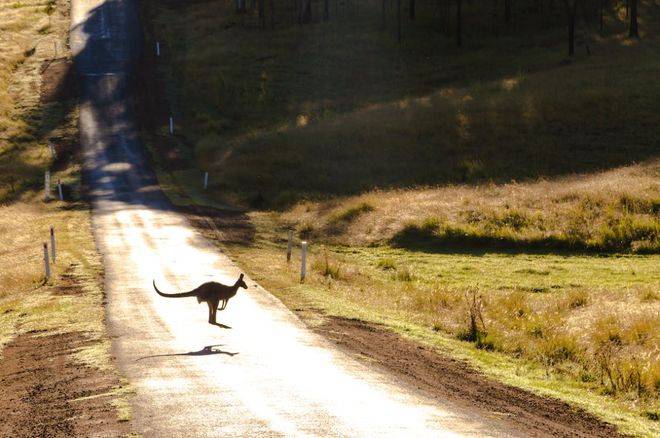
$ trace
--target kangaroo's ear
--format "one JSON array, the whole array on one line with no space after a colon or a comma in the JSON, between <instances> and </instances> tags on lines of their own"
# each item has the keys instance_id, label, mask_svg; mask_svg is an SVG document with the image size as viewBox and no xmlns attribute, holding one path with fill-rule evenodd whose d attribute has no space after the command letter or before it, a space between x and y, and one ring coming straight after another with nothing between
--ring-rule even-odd
<instances>
[{"instance_id":1,"label":"kangaroo's ear","mask_svg":"<svg viewBox=\"0 0 660 438\"><path fill-rule=\"evenodd\" d=\"M242 280L244 276L244 275L242 272L239 277L240 280Z\"/></svg>"}]
</instances>

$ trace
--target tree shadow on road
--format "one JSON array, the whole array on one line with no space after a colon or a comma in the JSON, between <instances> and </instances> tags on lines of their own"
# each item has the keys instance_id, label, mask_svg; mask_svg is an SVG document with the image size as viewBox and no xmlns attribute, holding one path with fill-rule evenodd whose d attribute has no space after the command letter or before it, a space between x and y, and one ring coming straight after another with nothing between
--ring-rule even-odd
<instances>
[{"instance_id":1,"label":"tree shadow on road","mask_svg":"<svg viewBox=\"0 0 660 438\"><path fill-rule=\"evenodd\" d=\"M214 349L214 347L219 347L224 344L218 344L216 345L212 345L206 346L202 349L197 351L193 351L184 353L179 353L163 354L146 356L136 359L136 362L145 359L161 357L188 356L197 356L220 355L220 354L225 355L232 357L240 353L237 352L230 352L219 349Z\"/></svg>"}]
</instances>

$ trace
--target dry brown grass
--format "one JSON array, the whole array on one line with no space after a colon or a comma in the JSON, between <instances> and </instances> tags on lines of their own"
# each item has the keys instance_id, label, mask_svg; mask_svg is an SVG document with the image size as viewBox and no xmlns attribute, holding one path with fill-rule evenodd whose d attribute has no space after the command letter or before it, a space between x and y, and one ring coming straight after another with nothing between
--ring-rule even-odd
<instances>
[{"instance_id":1,"label":"dry brown grass","mask_svg":"<svg viewBox=\"0 0 660 438\"><path fill-rule=\"evenodd\" d=\"M500 239L507 243L527 244L550 242L558 245L627 251L658 251L660 247L660 164L657 160L646 164L633 165L595 174L574 176L530 183L467 185L370 192L358 196L319 202L303 202L281 215L282 219L300 228L305 225L308 234L349 245L364 245L389 243L408 228L432 235L442 233L441 228L457 230L465 234L465 243L469 245L468 237L472 234L474 239ZM341 222L342 228L335 227L338 218L361 205L368 205L370 209L363 209Z\"/></svg>"},{"instance_id":2,"label":"dry brown grass","mask_svg":"<svg viewBox=\"0 0 660 438\"><path fill-rule=\"evenodd\" d=\"M52 0L26 0L22 1L0 0L0 52L0 140L5 140L14 135L20 135L25 128L25 123L21 122L16 111L30 108L37 104L39 96L40 76L38 72L43 60L55 57L55 43L57 43L60 57L64 53L68 31L68 21L55 6L56 2Z\"/></svg>"},{"instance_id":3,"label":"dry brown grass","mask_svg":"<svg viewBox=\"0 0 660 438\"><path fill-rule=\"evenodd\" d=\"M105 327L102 287L102 266L91 231L90 215L86 205L76 198L80 185L79 164L72 148L64 150L56 165L46 145L52 137L71 144L77 136L77 112L71 108L73 102L40 103L43 63L55 57L55 42L59 57L71 56L67 50L69 4L67 0L0 0L0 233L2 240L0 251L0 361L3 347L14 337L29 332L40 333L82 332L90 342L74 353L77 360L84 364L109 372L116 372L109 353L110 343ZM52 169L53 182L60 177L68 188L66 201L43 202L43 171ZM49 229L52 225L56 231L57 262L51 265L52 275L49 281L45 280L42 243L47 242L50 248ZM118 406L118 416L126 418L126 388L116 389L112 402Z\"/></svg>"}]
</instances>

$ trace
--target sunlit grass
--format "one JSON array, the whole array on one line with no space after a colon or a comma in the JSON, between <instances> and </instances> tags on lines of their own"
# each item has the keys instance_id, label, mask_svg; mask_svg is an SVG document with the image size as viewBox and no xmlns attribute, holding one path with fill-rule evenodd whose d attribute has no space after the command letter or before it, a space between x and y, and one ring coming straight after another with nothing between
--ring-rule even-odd
<instances>
[{"instance_id":1,"label":"sunlit grass","mask_svg":"<svg viewBox=\"0 0 660 438\"><path fill-rule=\"evenodd\" d=\"M304 284L299 283L299 257L286 264L283 245L272 241L279 237L270 233L273 223L263 217L255 217L261 234L255 245L248 247L237 245L225 246L226 250L260 282L292 308L314 308L330 314L386 324L389 328L469 361L488 374L515 385L572 402L633 434L652 435L658 432L658 425L646 417L646 412L658 412L658 379L660 368L660 303L652 292L660 288L659 256L620 256L598 257L585 255L509 254L488 253L480 255L415 253L399 249L326 246L313 248L309 263L312 268ZM483 300L484 335L476 343L460 341L468 327L467 294L474 290ZM610 369L601 360L607 352ZM608 374L621 373L611 381Z\"/></svg>"}]
</instances>

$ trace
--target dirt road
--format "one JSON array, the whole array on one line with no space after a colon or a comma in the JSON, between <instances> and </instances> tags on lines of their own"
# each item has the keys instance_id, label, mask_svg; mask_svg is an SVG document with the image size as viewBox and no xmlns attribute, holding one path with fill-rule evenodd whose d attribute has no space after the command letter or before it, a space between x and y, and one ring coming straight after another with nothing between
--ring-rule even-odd
<instances>
[{"instance_id":1,"label":"dirt road","mask_svg":"<svg viewBox=\"0 0 660 438\"><path fill-rule=\"evenodd\" d=\"M223 329L208 324L206 306L193 299L167 299L157 296L151 286L153 278L163 291L187 291L208 280L232 283L241 270L193 229L183 216L175 213L155 182L139 143L128 101L130 78L139 40L134 5L130 0L73 0L71 43L81 80L80 130L85 156L85 175L93 198L95 235L105 263L108 318L120 367L136 391L133 403L135 428L145 436L379 436L512 435L516 432L507 425L475 415L473 411L424 398L390 376L356 361L310 330L275 298L248 278L249 290L240 292L219 315L219 321L232 329Z\"/></svg>"}]
</instances>

